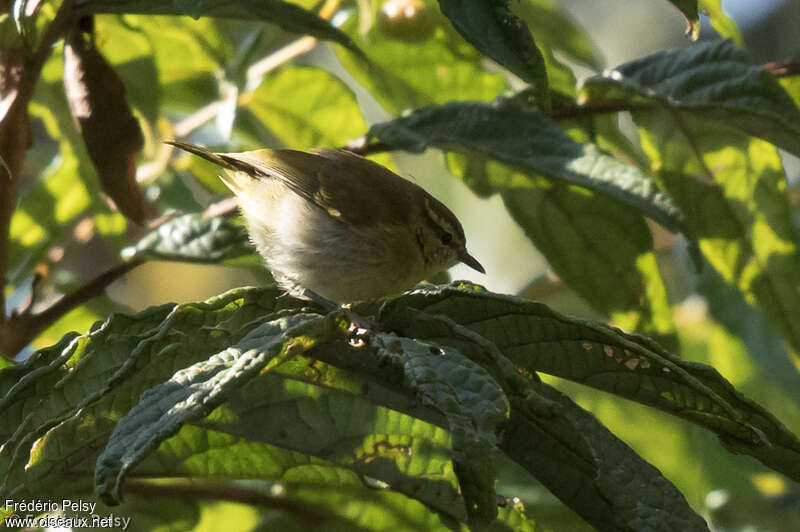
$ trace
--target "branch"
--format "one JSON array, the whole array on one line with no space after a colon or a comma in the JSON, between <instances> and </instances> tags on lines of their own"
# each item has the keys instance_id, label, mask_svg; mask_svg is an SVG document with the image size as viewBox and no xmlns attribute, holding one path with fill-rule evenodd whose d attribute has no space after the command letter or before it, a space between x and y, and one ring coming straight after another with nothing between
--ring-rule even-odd
<instances>
[{"instance_id":1,"label":"branch","mask_svg":"<svg viewBox=\"0 0 800 532\"><path fill-rule=\"evenodd\" d=\"M133 269L142 264L143 260L133 260L115 266L104 272L71 293L64 296L42 312L35 314L13 314L4 322L0 323L0 355L11 359L43 330L54 323L65 314L77 306L103 294L106 287Z\"/></svg>"},{"instance_id":2,"label":"branch","mask_svg":"<svg viewBox=\"0 0 800 532\"><path fill-rule=\"evenodd\" d=\"M125 483L125 493L149 499L179 499L193 501L200 500L221 501L219 500L279 509L285 511L310 526L319 525L328 521L335 517L323 511L323 507L284 497L270 495L262 490L246 488L228 483L206 483L194 481L190 484L159 484L131 479Z\"/></svg>"},{"instance_id":3,"label":"branch","mask_svg":"<svg viewBox=\"0 0 800 532\"><path fill-rule=\"evenodd\" d=\"M0 172L0 326L8 320L5 314L5 289L7 278L9 233L11 217L16 206L19 178L22 168L25 153L32 144L31 127L27 109L43 66L50 54L54 43L60 38L73 21L72 0L66 0L45 32L37 49L28 56L11 50L0 51L0 158L3 162L3 168Z\"/></svg>"},{"instance_id":4,"label":"branch","mask_svg":"<svg viewBox=\"0 0 800 532\"><path fill-rule=\"evenodd\" d=\"M598 101L593 101L585 104L567 105L553 109L549 116L551 119L559 121L577 119L582 117L642 109L653 106L651 104L639 103L635 103L624 100L602 100Z\"/></svg>"}]
</instances>

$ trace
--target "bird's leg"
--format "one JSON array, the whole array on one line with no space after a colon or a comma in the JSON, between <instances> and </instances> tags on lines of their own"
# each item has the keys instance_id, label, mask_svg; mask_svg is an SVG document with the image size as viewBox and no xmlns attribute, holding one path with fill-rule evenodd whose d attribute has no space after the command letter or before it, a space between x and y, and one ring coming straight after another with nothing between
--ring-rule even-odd
<instances>
[{"instance_id":1,"label":"bird's leg","mask_svg":"<svg viewBox=\"0 0 800 532\"><path fill-rule=\"evenodd\" d=\"M306 288L302 288L299 292L299 296L306 299L310 300L318 304L323 307L326 311L331 312L338 310L341 308L339 304L322 296L311 290Z\"/></svg>"},{"instance_id":2,"label":"bird's leg","mask_svg":"<svg viewBox=\"0 0 800 532\"><path fill-rule=\"evenodd\" d=\"M341 305L320 295L310 289L302 288L300 296L315 302L324 308L329 312L342 312L349 322L348 332L356 336L361 337L369 334L370 330L375 328L375 323L371 318L361 316L352 311L348 305Z\"/></svg>"}]
</instances>

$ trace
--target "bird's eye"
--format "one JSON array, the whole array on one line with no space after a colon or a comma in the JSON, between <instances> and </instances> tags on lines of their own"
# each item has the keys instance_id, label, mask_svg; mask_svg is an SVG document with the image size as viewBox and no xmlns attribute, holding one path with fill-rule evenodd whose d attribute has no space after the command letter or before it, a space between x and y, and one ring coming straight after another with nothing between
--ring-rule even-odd
<instances>
[{"instance_id":1,"label":"bird's eye","mask_svg":"<svg viewBox=\"0 0 800 532\"><path fill-rule=\"evenodd\" d=\"M445 245L448 245L452 240L452 234L448 232L444 232L440 237L441 243Z\"/></svg>"}]
</instances>

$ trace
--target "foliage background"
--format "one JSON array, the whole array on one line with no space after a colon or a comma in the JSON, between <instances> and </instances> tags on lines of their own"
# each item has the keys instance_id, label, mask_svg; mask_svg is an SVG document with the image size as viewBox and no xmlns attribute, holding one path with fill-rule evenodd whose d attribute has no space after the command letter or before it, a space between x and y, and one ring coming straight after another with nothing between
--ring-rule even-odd
<instances>
[{"instance_id":1,"label":"foliage background","mask_svg":"<svg viewBox=\"0 0 800 532\"><path fill-rule=\"evenodd\" d=\"M251 68L276 50L300 42L275 26L238 20L140 15L102 15L95 18L95 43L125 83L126 95L145 134L137 178L153 213L176 209L193 213L224 197L224 190L209 167L188 158L171 159L159 139L192 134L192 141L237 151L265 145L294 147L342 146L366 133L369 124L386 120L408 107L454 100L491 100L504 91L522 88L520 81L487 64L465 43L455 49L453 35L441 31L421 44L384 39L376 28L363 40L352 9L349 19L336 20L372 60L404 78L388 88L364 71L352 54L337 45L305 41L308 51L269 71L263 80ZM6 311L22 307L34 291L41 309L119 263L120 252L148 231L128 221L102 198L100 183L72 123L62 85L63 44L58 43L44 67L30 110L33 120L33 147L26 156L17 209L12 220ZM800 492L795 484L750 458L723 452L714 434L651 409L551 377L554 382L660 470L717 529L800 529ZM791 350L762 313L751 308L742 315L739 297L706 269L702 275L693 270L686 241L653 225L657 262L669 293L668 325L649 330L680 347L682 358L711 364L748 397L754 398L796 433L800 430L797 369L789 363ZM490 273L479 279L463 266L452 269L452 278L470 278L497 292L522 294L566 313L615 323L626 329L636 328L638 316L593 304L551 274L547 260L535 249L497 194L482 199L449 174L465 163L430 149L425 155L377 154L376 159L413 178L452 208L464 223L471 249ZM662 49L695 46L683 36L684 21L669 2L653 1L563 2L564 12L549 3L548 17L569 12L588 29L591 40L574 25L574 33L547 34L534 16L527 20L538 43L572 66L579 78ZM67 331L83 331L112 312L138 310L171 301L198 301L243 284L264 284L265 274L255 261L234 267L148 261L108 287L106 294L70 311L36 337L22 355L56 343ZM771 13L758 1L741 11L742 41L757 64L800 55L791 28L800 23L797 3L776 3ZM541 487L534 486L509 464L503 492L519 497L540 525L557 530L584 530L588 526ZM213 529L216 522L249 530L263 517L250 505L210 502L199 506L199 514L177 515L171 525ZM798 226L798 160L783 152L793 219ZM551 87L573 94L572 72L547 54ZM717 40L708 18L701 18L700 40ZM797 78L787 77L785 85L798 101ZM629 116L622 114L622 131L636 135ZM209 111L200 125L190 124L201 108ZM766 14L749 20L758 11L758 4ZM722 33L736 37L730 26Z\"/></svg>"}]
</instances>

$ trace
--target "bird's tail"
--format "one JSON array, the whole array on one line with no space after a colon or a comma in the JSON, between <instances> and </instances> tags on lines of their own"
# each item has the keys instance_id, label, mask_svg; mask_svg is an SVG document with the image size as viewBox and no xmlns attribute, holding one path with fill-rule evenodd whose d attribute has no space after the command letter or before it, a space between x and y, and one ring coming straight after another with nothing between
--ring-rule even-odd
<instances>
[{"instance_id":1,"label":"bird's tail","mask_svg":"<svg viewBox=\"0 0 800 532\"><path fill-rule=\"evenodd\" d=\"M203 158L215 164L227 169L236 169L232 164L219 154L212 152L204 147L188 143L172 140L165 140L164 143L171 145Z\"/></svg>"},{"instance_id":2,"label":"bird's tail","mask_svg":"<svg viewBox=\"0 0 800 532\"><path fill-rule=\"evenodd\" d=\"M250 182L254 173L253 165L247 163L234 158L226 154L218 153L213 152L201 146L174 140L165 140L163 142L198 156L226 170L225 173L219 176L224 183L232 191L237 194Z\"/></svg>"}]
</instances>

